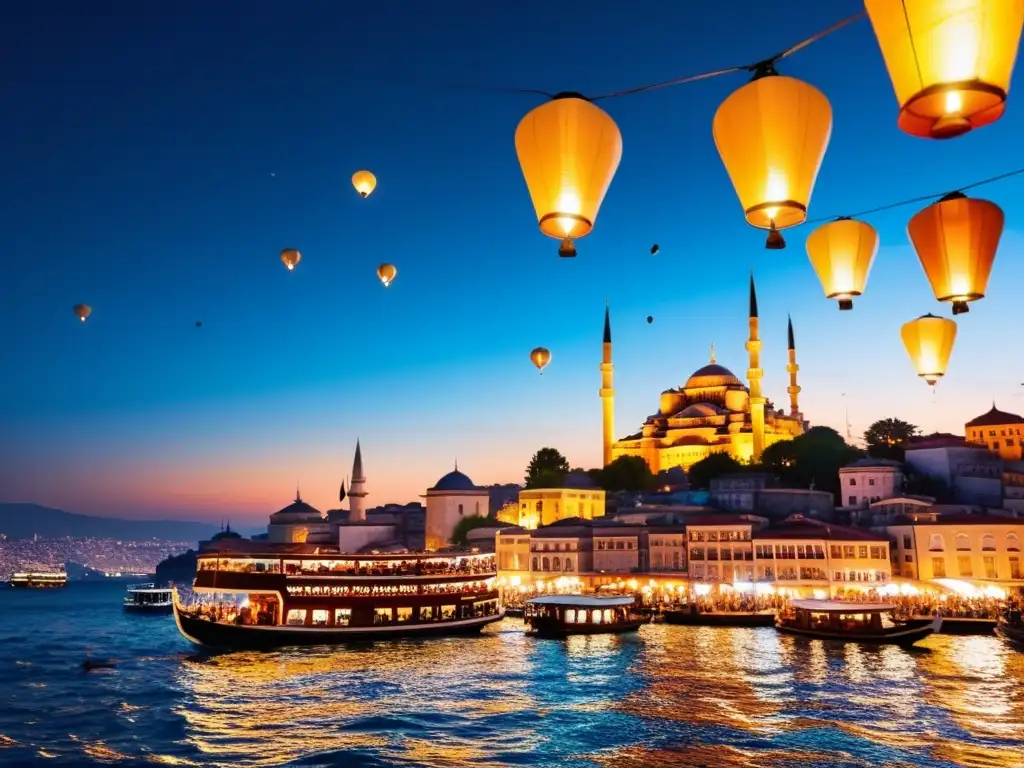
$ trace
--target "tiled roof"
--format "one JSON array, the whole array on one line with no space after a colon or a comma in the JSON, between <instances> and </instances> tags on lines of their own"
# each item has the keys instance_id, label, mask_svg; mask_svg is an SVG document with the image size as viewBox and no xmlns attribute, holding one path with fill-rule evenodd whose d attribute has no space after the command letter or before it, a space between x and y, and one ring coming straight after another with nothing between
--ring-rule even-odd
<instances>
[{"instance_id":1,"label":"tiled roof","mask_svg":"<svg viewBox=\"0 0 1024 768\"><path fill-rule=\"evenodd\" d=\"M987 412L967 422L965 427L974 427L995 426L1024 423L1024 419L1021 415L998 410L993 402L992 408Z\"/></svg>"},{"instance_id":2,"label":"tiled roof","mask_svg":"<svg viewBox=\"0 0 1024 768\"><path fill-rule=\"evenodd\" d=\"M955 525L959 526L970 525L1018 525L1024 528L1024 518L1003 517L994 515L962 513L943 514L936 517L934 521L920 521L915 524L922 525ZM910 517L900 516L894 524L911 525L915 523Z\"/></svg>"},{"instance_id":3,"label":"tiled roof","mask_svg":"<svg viewBox=\"0 0 1024 768\"><path fill-rule=\"evenodd\" d=\"M796 521L787 522L761 530L755 533L753 539L758 540L816 539L823 540L848 541L866 541L883 542L888 541L887 537L867 530L845 527L814 520L805 519Z\"/></svg>"}]
</instances>

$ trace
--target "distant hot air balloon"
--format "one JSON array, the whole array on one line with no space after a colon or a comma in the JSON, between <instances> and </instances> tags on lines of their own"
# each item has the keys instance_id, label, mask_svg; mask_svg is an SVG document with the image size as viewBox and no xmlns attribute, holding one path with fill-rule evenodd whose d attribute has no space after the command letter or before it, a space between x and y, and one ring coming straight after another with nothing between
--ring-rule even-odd
<instances>
[{"instance_id":1,"label":"distant hot air balloon","mask_svg":"<svg viewBox=\"0 0 1024 768\"><path fill-rule=\"evenodd\" d=\"M75 304L73 310L82 322L85 322L87 318L91 315L91 306L84 304Z\"/></svg>"},{"instance_id":2,"label":"distant hot air balloon","mask_svg":"<svg viewBox=\"0 0 1024 768\"><path fill-rule=\"evenodd\" d=\"M385 263L379 266L376 274L386 289L397 276L397 269L393 264Z\"/></svg>"},{"instance_id":3,"label":"distant hot air balloon","mask_svg":"<svg viewBox=\"0 0 1024 768\"><path fill-rule=\"evenodd\" d=\"M202 321L197 321L196 320L195 327L200 328L203 326Z\"/></svg>"},{"instance_id":4,"label":"distant hot air balloon","mask_svg":"<svg viewBox=\"0 0 1024 768\"><path fill-rule=\"evenodd\" d=\"M301 261L301 253L296 249L289 248L281 251L280 258L290 272Z\"/></svg>"},{"instance_id":5,"label":"distant hot air balloon","mask_svg":"<svg viewBox=\"0 0 1024 768\"><path fill-rule=\"evenodd\" d=\"M653 316L647 316L647 323L650 324L653 322Z\"/></svg>"},{"instance_id":6,"label":"distant hot air balloon","mask_svg":"<svg viewBox=\"0 0 1024 768\"><path fill-rule=\"evenodd\" d=\"M352 175L352 183L354 187L363 198L367 198L375 189L377 182L376 177L369 171L365 170L361 170Z\"/></svg>"},{"instance_id":7,"label":"distant hot air balloon","mask_svg":"<svg viewBox=\"0 0 1024 768\"><path fill-rule=\"evenodd\" d=\"M543 347L537 347L530 354L530 359L542 374L544 368L549 364L551 357L549 350Z\"/></svg>"},{"instance_id":8,"label":"distant hot air balloon","mask_svg":"<svg viewBox=\"0 0 1024 768\"><path fill-rule=\"evenodd\" d=\"M659 245L656 243L651 247L650 252L652 255L656 255L659 253L660 249Z\"/></svg>"}]
</instances>

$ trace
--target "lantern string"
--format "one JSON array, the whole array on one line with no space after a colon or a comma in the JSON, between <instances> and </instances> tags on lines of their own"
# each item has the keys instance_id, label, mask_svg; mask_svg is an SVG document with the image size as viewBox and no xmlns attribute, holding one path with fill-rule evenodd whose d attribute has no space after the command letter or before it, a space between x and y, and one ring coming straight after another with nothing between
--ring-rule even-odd
<instances>
[{"instance_id":1,"label":"lantern string","mask_svg":"<svg viewBox=\"0 0 1024 768\"><path fill-rule=\"evenodd\" d=\"M728 74L745 71L752 72L765 65L773 64L821 40L827 36L849 25L866 17L866 12L863 11L841 20L798 43L768 58L751 64L726 68L678 78L604 94L589 98L590 102L642 93L704 80Z\"/></svg>"},{"instance_id":2,"label":"lantern string","mask_svg":"<svg viewBox=\"0 0 1024 768\"><path fill-rule=\"evenodd\" d=\"M924 195L887 204L853 214L842 216L829 216L806 220L803 224L813 224L831 221L841 218L848 218L857 219L872 214L912 204L928 201L935 201L948 194L950 190L935 194ZM1010 178L1024 173L1024 168L1020 168L999 175L983 179L955 188L959 192Z\"/></svg>"}]
</instances>

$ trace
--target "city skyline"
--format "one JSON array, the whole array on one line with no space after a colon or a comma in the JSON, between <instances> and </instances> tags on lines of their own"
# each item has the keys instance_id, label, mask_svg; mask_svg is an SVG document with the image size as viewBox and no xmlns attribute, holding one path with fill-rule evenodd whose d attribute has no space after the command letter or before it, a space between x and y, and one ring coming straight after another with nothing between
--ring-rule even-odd
<instances>
[{"instance_id":1,"label":"city skyline","mask_svg":"<svg viewBox=\"0 0 1024 768\"><path fill-rule=\"evenodd\" d=\"M1 127L12 183L4 190L0 216L14 253L3 285L0 396L0 501L28 501L86 514L258 524L293 498L297 481L310 504L329 510L361 439L371 506L414 500L455 464L479 484L520 482L531 454L545 445L560 449L574 466L594 467L601 461L600 336L606 299L613 323L617 436L627 435L657 408L658 394L706 363L712 342L719 362L744 379L747 275L753 269L759 290L765 394L779 406L785 403L785 323L793 316L803 411L810 421L858 436L877 418L900 417L928 431L963 432L963 424L995 403L1008 412L1024 410L1019 364L998 354L1020 315L1011 288L1024 278L1024 179L1017 177L969 191L1003 206L1007 223L987 295L962 317L948 373L933 393L914 373L899 338L899 325L927 312L950 316L935 299L906 235L906 222L925 202L867 216L882 241L865 293L847 313L825 299L803 248L812 226L785 231L787 250L765 251L763 233L748 226L711 139L711 116L743 74L601 103L623 131L624 155L592 234L580 240L575 261L557 258L557 242L540 235L512 143L516 124L542 97L451 87L471 79L479 85L601 92L751 61L797 41L862 8L853 0L828 6L794 2L773 6L670 8L638 17L627 36L614 10L590 8L567 39L533 23L543 5L528 2L513 10L473 7L472 19L422 32L427 12L417 8L397 24L385 9L350 12L321 3L284 16L257 2L247 16L201 16L197 5L103 13L19 11L5 58L14 76L11 101L20 118ZM896 100L869 24L861 21L783 62L779 71L806 79L826 93L834 109L833 134L811 201L811 218L854 213L898 200L943 192L1015 169L997 147L1013 146L1024 125L1013 91L1001 121L950 143L913 139L896 130ZM350 174L364 166L378 175L378 189L365 201L350 187ZM539 344L552 350L552 362L539 377L527 356ZM380 262L395 263L398 277L386 291L374 275ZM294 272L286 272L277 255L288 246L304 254ZM281 38L303 40L298 55L271 56ZM356 22L365 33L338 46L336 29ZM79 301L94 308L84 325L70 311Z\"/></svg>"}]
</instances>

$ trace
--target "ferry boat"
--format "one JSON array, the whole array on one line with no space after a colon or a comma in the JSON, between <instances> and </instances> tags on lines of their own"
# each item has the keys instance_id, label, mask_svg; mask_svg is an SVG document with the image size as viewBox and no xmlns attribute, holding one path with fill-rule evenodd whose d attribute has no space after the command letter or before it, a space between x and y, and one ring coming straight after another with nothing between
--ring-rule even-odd
<instances>
[{"instance_id":1,"label":"ferry boat","mask_svg":"<svg viewBox=\"0 0 1024 768\"><path fill-rule=\"evenodd\" d=\"M10 587L19 588L54 588L67 587L67 573L62 570L49 572L40 571L18 572L12 574L8 582Z\"/></svg>"},{"instance_id":2,"label":"ferry boat","mask_svg":"<svg viewBox=\"0 0 1024 768\"><path fill-rule=\"evenodd\" d=\"M173 609L172 589L168 587L156 587L154 583L139 584L129 585L123 601L123 606L126 611L154 613L170 613Z\"/></svg>"},{"instance_id":3,"label":"ferry boat","mask_svg":"<svg viewBox=\"0 0 1024 768\"><path fill-rule=\"evenodd\" d=\"M755 611L702 611L694 604L666 609L661 613L666 624L696 626L727 627L773 627L776 622L776 614L773 610Z\"/></svg>"},{"instance_id":4,"label":"ferry boat","mask_svg":"<svg viewBox=\"0 0 1024 768\"><path fill-rule=\"evenodd\" d=\"M808 599L792 601L788 610L780 614L776 626L779 631L818 639L875 644L891 644L910 646L931 634L939 631L942 625L942 617L937 615L931 618L895 621L890 618L895 606L883 603L863 603Z\"/></svg>"},{"instance_id":5,"label":"ferry boat","mask_svg":"<svg viewBox=\"0 0 1024 768\"><path fill-rule=\"evenodd\" d=\"M269 649L282 646L336 644L348 641L477 633L485 626L504 617L495 585L496 565L494 554L463 552L380 554L345 554L326 552L306 544L265 545L265 551L199 552L191 601L187 601L172 587L175 622L182 635L195 644L219 648Z\"/></svg>"},{"instance_id":6,"label":"ferry boat","mask_svg":"<svg viewBox=\"0 0 1024 768\"><path fill-rule=\"evenodd\" d=\"M545 595L526 601L524 617L530 634L540 637L563 637L568 635L618 633L635 631L650 619L638 613L633 596Z\"/></svg>"}]
</instances>

